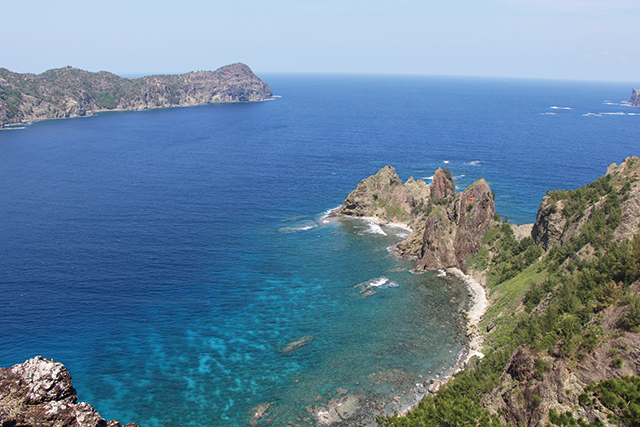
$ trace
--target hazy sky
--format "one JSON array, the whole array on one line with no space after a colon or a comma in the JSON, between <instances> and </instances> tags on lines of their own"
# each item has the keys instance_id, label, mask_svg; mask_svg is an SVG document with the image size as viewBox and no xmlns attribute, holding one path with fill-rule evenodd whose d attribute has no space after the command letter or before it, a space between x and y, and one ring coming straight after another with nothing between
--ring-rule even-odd
<instances>
[{"instance_id":1,"label":"hazy sky","mask_svg":"<svg viewBox=\"0 0 640 427\"><path fill-rule=\"evenodd\" d=\"M106 70L121 74L179 73L195 70L210 70L234 62L244 62L257 72L337 72L525 77L640 82L640 0L271 0L267 1L247 0L208 1L200 0L0 0L0 65L13 71L41 73L47 69L70 65L91 71Z\"/></svg>"}]
</instances>

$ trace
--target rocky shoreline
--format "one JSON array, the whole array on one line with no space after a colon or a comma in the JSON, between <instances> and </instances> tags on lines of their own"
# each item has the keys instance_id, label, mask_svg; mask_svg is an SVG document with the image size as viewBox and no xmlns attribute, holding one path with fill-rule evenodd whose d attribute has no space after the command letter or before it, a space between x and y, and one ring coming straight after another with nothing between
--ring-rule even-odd
<instances>
[{"instance_id":1,"label":"rocky shoreline","mask_svg":"<svg viewBox=\"0 0 640 427\"><path fill-rule=\"evenodd\" d=\"M430 186L421 180L408 179L406 183L402 182L392 167L386 166L376 174L360 182L356 188L346 199L342 206L329 212L327 216L360 219L380 226L397 227L407 231L409 235L392 249L398 256L412 256L417 260L414 273L420 274L428 270L441 270L465 284L469 297L468 307L463 313L466 319L466 333L467 341L455 364L412 390L413 402L402 406L398 413L405 414L418 404L427 393L437 393L440 387L449 381L454 374L463 370L474 357L482 358L483 335L480 331L479 324L489 305L485 289L478 278L466 273L465 258L475 255L480 246L480 240L495 217L493 195L486 181L480 179L463 192L456 194L450 171L438 168ZM316 420L323 425L331 425L325 411L316 413Z\"/></svg>"}]
</instances>

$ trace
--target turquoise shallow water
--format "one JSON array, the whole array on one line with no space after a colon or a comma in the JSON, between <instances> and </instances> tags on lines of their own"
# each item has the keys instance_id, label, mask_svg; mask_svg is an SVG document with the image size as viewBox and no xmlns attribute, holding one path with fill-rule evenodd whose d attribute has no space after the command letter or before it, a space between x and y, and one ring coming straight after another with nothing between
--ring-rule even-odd
<instances>
[{"instance_id":1,"label":"turquoise shallow water","mask_svg":"<svg viewBox=\"0 0 640 427\"><path fill-rule=\"evenodd\" d=\"M366 222L345 220L321 221L326 211L339 205L358 182L388 163L396 167L401 177L429 178L438 166L450 167L460 189L485 176L496 193L497 209L515 223L533 222L539 201L548 188L575 188L603 174L608 164L637 153L639 110L618 103L629 95L631 86L619 84L407 77L262 75L281 98L263 103L104 114L89 118L36 123L23 129L0 132L0 285L4 301L0 327L0 366L9 366L39 354L67 364L81 400L89 401L107 418L149 426L180 425L245 426L255 405L274 402L268 413L276 426L300 418L342 396L338 390L388 404L396 395L406 404L417 384L449 368L458 358L464 336L458 317L467 295L461 284L443 277L411 274L412 261L395 257L387 250L401 238L399 229L373 229ZM357 285L389 280L365 298ZM310 341L290 352L282 349L305 336ZM556 110L550 106L570 106L572 110Z\"/></svg>"}]
</instances>

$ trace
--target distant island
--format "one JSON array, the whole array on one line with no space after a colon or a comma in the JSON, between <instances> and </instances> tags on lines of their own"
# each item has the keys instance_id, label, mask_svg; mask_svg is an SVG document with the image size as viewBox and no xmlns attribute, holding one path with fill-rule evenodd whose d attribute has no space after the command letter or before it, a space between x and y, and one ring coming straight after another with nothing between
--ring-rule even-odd
<instances>
[{"instance_id":1,"label":"distant island","mask_svg":"<svg viewBox=\"0 0 640 427\"><path fill-rule=\"evenodd\" d=\"M640 90L638 89L633 89L631 98L629 101L630 105L635 106L640 106Z\"/></svg>"},{"instance_id":2,"label":"distant island","mask_svg":"<svg viewBox=\"0 0 640 427\"><path fill-rule=\"evenodd\" d=\"M123 111L198 105L218 103L261 102L273 96L268 85L258 78L246 64L237 63L222 67L214 71L198 71L177 75L155 75L132 79L120 77L107 71L90 72L72 67L52 69L40 74L16 73L0 67L0 127L49 119L87 116L97 112L119 110Z\"/></svg>"}]
</instances>

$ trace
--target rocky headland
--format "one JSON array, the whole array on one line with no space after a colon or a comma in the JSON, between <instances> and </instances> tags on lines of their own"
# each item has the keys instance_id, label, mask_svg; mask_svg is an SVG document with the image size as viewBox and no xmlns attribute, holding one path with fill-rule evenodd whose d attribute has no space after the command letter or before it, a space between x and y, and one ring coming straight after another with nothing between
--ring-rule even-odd
<instances>
[{"instance_id":1,"label":"rocky headland","mask_svg":"<svg viewBox=\"0 0 640 427\"><path fill-rule=\"evenodd\" d=\"M0 368L0 424L4 427L48 427L55 426L78 427L122 427L117 420L106 421L90 404L83 402L77 403L76 390L72 387L71 376L62 364L55 361L38 356L8 368ZM138 427L138 424L130 423L125 427Z\"/></svg>"},{"instance_id":2,"label":"rocky headland","mask_svg":"<svg viewBox=\"0 0 640 427\"><path fill-rule=\"evenodd\" d=\"M259 102L273 97L268 85L261 80L245 64L237 63L222 67L214 71L199 71L178 75L156 75L133 79L123 78L105 71L90 72L71 67L49 70L41 74L15 73L0 67L0 127L48 119L80 117L104 111L123 110L137 110L201 105L211 103Z\"/></svg>"},{"instance_id":3,"label":"rocky headland","mask_svg":"<svg viewBox=\"0 0 640 427\"><path fill-rule=\"evenodd\" d=\"M382 224L404 224L411 229L410 235L397 246L401 254L418 257L417 271L457 268L466 273L466 260L476 254L480 247L480 241L496 215L494 198L488 183L483 179L479 179L463 192L456 194L455 187L450 171L440 168L435 171L431 185L427 185L425 181L414 180L411 176L404 184L392 166L386 166L374 175L361 181L337 211L338 215L363 218L369 218Z\"/></svg>"}]
</instances>

